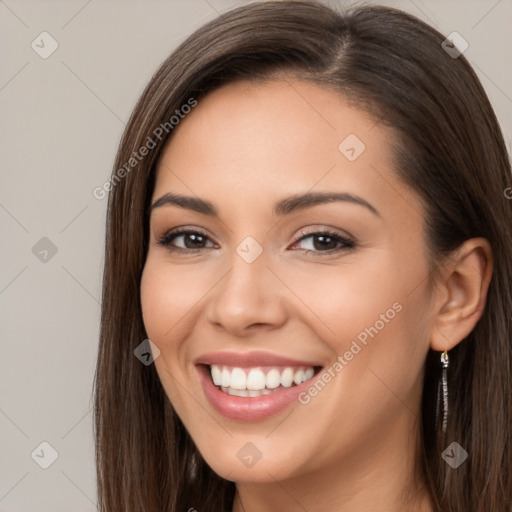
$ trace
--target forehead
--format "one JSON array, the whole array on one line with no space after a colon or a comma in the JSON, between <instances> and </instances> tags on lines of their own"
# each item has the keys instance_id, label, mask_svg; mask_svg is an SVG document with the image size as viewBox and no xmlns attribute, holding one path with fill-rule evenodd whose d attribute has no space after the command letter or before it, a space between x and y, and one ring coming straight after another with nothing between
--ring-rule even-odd
<instances>
[{"instance_id":1,"label":"forehead","mask_svg":"<svg viewBox=\"0 0 512 512\"><path fill-rule=\"evenodd\" d=\"M365 113L350 106L344 97L335 91L306 82L287 79L258 83L243 81L230 84L213 91L199 101L197 106L180 123L174 130L166 149L167 156L172 161L185 156L194 160L215 158L216 162L223 163L227 168L234 159L245 162L245 167L256 169L263 166L268 167L271 153L274 166L294 160L304 160L310 168L312 160L316 167L327 161L337 160L342 154L339 146L350 134L352 141L357 142L357 153L365 146L365 151L378 145L380 150L386 147L384 129L377 127L375 122ZM346 156L353 157L349 152Z\"/></svg>"},{"instance_id":2,"label":"forehead","mask_svg":"<svg viewBox=\"0 0 512 512\"><path fill-rule=\"evenodd\" d=\"M312 190L337 190L366 196L377 208L385 210L387 202L396 204L396 194L410 194L394 175L391 148L392 136L390 130L378 123L366 113L351 106L343 95L333 90L303 81L284 79L262 83L236 82L219 88L198 101L197 105L175 128L159 162L154 198L170 190L180 193L193 194L215 201L215 197L228 198L235 202L240 196L256 205L275 200L282 196Z\"/></svg>"}]
</instances>

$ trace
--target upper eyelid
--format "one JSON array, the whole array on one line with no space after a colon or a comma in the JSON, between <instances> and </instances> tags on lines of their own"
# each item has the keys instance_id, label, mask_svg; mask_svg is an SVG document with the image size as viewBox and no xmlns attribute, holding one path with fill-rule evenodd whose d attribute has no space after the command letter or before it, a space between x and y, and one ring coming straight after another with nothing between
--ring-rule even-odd
<instances>
[{"instance_id":1,"label":"upper eyelid","mask_svg":"<svg viewBox=\"0 0 512 512\"><path fill-rule=\"evenodd\" d=\"M155 229L154 234L155 238L161 238L167 236L175 235L186 234L191 232L200 234L207 237L211 239L213 238L207 232L207 231L200 228L184 226L173 228L166 230L160 235L158 235ZM353 239L351 235L347 233L338 233L339 229L330 227L319 227L317 228L311 228L310 232L305 230L308 228L302 228L303 230L297 235L299 239L305 236L310 236L316 234L328 232L340 237L340 238Z\"/></svg>"},{"instance_id":2,"label":"upper eyelid","mask_svg":"<svg viewBox=\"0 0 512 512\"><path fill-rule=\"evenodd\" d=\"M310 231L301 232L297 241L305 237L310 236L317 234L321 234L326 233L331 234L341 239L353 241L355 237L353 237L347 233L340 232L334 228L317 228Z\"/></svg>"}]
</instances>

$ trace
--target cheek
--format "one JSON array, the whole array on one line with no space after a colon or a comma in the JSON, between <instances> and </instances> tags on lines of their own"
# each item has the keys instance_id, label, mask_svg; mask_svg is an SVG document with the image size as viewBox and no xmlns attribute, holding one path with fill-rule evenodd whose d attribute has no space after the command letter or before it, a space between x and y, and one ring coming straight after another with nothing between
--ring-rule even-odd
<instances>
[{"instance_id":1,"label":"cheek","mask_svg":"<svg viewBox=\"0 0 512 512\"><path fill-rule=\"evenodd\" d=\"M303 321L318 325L318 335L327 342L339 353L344 350L347 343L365 329L380 320L380 314L387 314L393 319L397 310L392 307L401 297L400 286L386 262L374 257L360 258L356 255L349 255L345 262L329 265L307 265L297 272L297 268L284 267L278 270L285 283L290 283L290 289L303 304L301 308L304 313Z\"/></svg>"},{"instance_id":2,"label":"cheek","mask_svg":"<svg viewBox=\"0 0 512 512\"><path fill-rule=\"evenodd\" d=\"M144 324L149 338L155 341L161 350L170 349L172 340L179 339L179 334L185 332L187 325L190 329L190 318L194 316L194 307L199 304L201 299L208 292L208 280L202 280L196 271L193 275L187 271L156 260L148 256L141 280L141 304Z\"/></svg>"},{"instance_id":3,"label":"cheek","mask_svg":"<svg viewBox=\"0 0 512 512\"><path fill-rule=\"evenodd\" d=\"M147 336L160 350L160 355L154 360L155 367L163 387L174 408L180 416L187 408L187 401L181 392L183 384L191 376L187 374L188 368L185 363L188 357L187 346L183 341L192 330L195 322L194 315L194 305L198 303L199 297L206 292L201 289L200 280L195 279L192 283L187 273L173 268L164 261L160 261L148 255L141 279L140 292L143 321Z\"/></svg>"},{"instance_id":4,"label":"cheek","mask_svg":"<svg viewBox=\"0 0 512 512\"><path fill-rule=\"evenodd\" d=\"M148 261L144 268L141 280L141 305L144 324L148 337L157 344L161 350L160 342L164 339L165 332L171 328L173 319L172 311L174 311L173 302L173 288L167 287L165 276L158 272L157 266Z\"/></svg>"},{"instance_id":5,"label":"cheek","mask_svg":"<svg viewBox=\"0 0 512 512\"><path fill-rule=\"evenodd\" d=\"M343 380L348 379L351 389L363 387L361 397L372 393L372 387L384 387L376 375L382 375L391 389L412 389L417 383L417 378L428 349L428 310L425 270L420 264L415 268L406 268L405 262L395 254L389 254L387 258L382 256L361 259L353 257L344 264L336 266L315 266L300 273L301 279L292 278L292 269L280 269L285 282L294 283L292 289L306 307L302 306L303 315L300 320L314 330L319 343L324 342L332 350L332 363L339 355L344 357Z\"/></svg>"}]
</instances>

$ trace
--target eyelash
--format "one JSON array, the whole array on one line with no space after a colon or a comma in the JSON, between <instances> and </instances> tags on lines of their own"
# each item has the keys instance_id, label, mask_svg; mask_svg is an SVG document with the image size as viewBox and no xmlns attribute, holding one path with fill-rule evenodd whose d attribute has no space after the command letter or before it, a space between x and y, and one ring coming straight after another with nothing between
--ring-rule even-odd
<instances>
[{"instance_id":1,"label":"eyelash","mask_svg":"<svg viewBox=\"0 0 512 512\"><path fill-rule=\"evenodd\" d=\"M328 230L319 230L321 231L301 232L302 237L292 244L295 245L305 239L316 235L325 236L332 238L338 243L340 243L344 246L324 251L301 249L302 251L306 251L307 254L322 255L328 255L340 252L350 252L356 249L356 245L354 241L343 237L336 233ZM195 230L184 228L180 228L167 232L157 240L157 244L164 247L173 252L190 253L195 253L205 248L199 248L195 249L172 247L171 242L177 237L184 234L192 234L199 235L207 239L210 239L205 233L199 230Z\"/></svg>"}]
</instances>

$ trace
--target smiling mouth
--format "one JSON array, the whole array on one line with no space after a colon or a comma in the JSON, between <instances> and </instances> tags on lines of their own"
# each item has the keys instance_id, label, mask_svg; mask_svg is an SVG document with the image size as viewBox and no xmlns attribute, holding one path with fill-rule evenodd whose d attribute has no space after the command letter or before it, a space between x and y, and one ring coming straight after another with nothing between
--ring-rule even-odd
<instances>
[{"instance_id":1,"label":"smiling mouth","mask_svg":"<svg viewBox=\"0 0 512 512\"><path fill-rule=\"evenodd\" d=\"M225 393L233 396L246 397L257 397L285 390L286 389L297 386L313 378L321 370L322 366L300 366L296 367L288 366L274 366L240 367L215 364L210 365L206 365L208 372L213 383L218 389Z\"/></svg>"}]
</instances>

